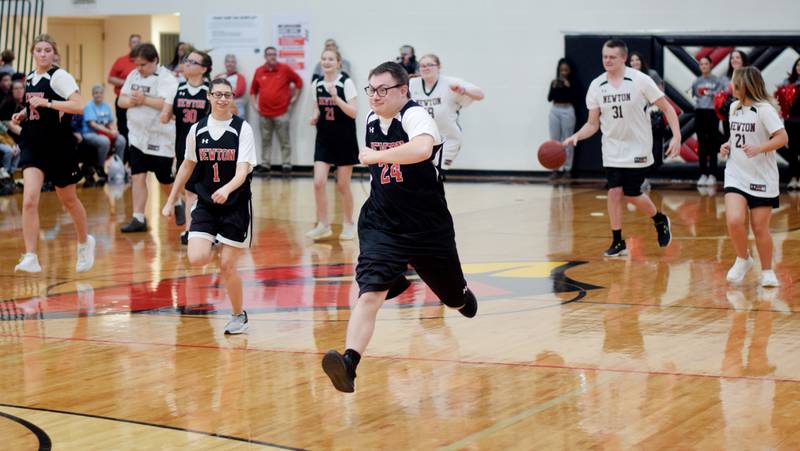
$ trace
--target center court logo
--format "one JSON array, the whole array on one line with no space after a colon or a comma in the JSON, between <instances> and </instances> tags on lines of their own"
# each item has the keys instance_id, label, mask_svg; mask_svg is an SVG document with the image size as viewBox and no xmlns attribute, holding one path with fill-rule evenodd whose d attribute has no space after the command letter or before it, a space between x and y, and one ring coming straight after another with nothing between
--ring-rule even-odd
<instances>
[{"instance_id":1,"label":"center court logo","mask_svg":"<svg viewBox=\"0 0 800 451\"><path fill-rule=\"evenodd\" d=\"M50 287L44 297L1 301L21 310L12 318L41 319L68 318L120 313L200 315L228 313L230 308L222 292L223 288L217 275L211 274L114 285L97 285L90 290L75 291L72 281ZM506 262L469 263L461 265L470 288L485 306L484 312L501 313L547 307L578 301L590 291L601 287L572 279L567 272L586 263L582 261L521 261ZM304 265L263 268L241 271L247 313L277 313L349 310L359 294L352 263ZM412 283L408 290L385 304L385 308L408 309L439 306L439 300L415 273L405 275Z\"/></svg>"}]
</instances>

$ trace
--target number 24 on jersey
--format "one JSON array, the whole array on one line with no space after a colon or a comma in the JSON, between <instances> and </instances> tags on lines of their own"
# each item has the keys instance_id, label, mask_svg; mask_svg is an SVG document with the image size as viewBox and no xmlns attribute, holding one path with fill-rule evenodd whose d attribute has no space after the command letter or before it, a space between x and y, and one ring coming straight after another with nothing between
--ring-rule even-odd
<instances>
[{"instance_id":1,"label":"number 24 on jersey","mask_svg":"<svg viewBox=\"0 0 800 451\"><path fill-rule=\"evenodd\" d=\"M401 164L395 163L390 164L386 163L380 163L378 164L381 169L381 178L380 180L381 184L387 184L391 182L391 178L394 178L398 182L403 182L403 177L400 165Z\"/></svg>"}]
</instances>

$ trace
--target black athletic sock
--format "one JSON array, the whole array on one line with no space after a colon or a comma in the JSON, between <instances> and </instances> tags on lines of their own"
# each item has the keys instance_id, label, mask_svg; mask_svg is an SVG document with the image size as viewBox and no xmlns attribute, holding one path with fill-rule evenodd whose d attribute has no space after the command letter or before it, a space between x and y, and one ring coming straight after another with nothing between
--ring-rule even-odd
<instances>
[{"instance_id":1,"label":"black athletic sock","mask_svg":"<svg viewBox=\"0 0 800 451\"><path fill-rule=\"evenodd\" d=\"M354 379L356 376L356 369L361 359L361 355L356 351L352 349L347 349L344 354L345 363L349 362L348 369L351 375Z\"/></svg>"},{"instance_id":2,"label":"black athletic sock","mask_svg":"<svg viewBox=\"0 0 800 451\"><path fill-rule=\"evenodd\" d=\"M652 219L654 222L655 223L663 222L665 218L665 215L659 211L652 217Z\"/></svg>"},{"instance_id":3,"label":"black athletic sock","mask_svg":"<svg viewBox=\"0 0 800 451\"><path fill-rule=\"evenodd\" d=\"M619 230L612 230L613 238L613 242L616 243L621 242L622 240L622 233L621 229L617 229Z\"/></svg>"}]
</instances>

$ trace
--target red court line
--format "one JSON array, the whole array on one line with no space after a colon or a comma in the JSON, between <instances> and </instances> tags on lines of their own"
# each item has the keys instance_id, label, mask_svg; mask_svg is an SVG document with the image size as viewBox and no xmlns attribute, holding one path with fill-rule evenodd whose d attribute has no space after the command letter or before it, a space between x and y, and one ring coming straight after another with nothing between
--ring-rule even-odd
<instances>
[{"instance_id":1,"label":"red court line","mask_svg":"<svg viewBox=\"0 0 800 451\"><path fill-rule=\"evenodd\" d=\"M588 371L663 376L671 376L716 379L764 381L792 383L800 383L799 379L789 379L773 377L734 376L697 373L688 373L665 371L653 371L611 368L586 367L565 365L554 365L520 362L499 362L423 357L399 356L388 356L367 354L366 357L394 361L412 361L473 365L519 367L569 370L574 371ZM222 351L237 351L315 356L322 356L325 352L313 351L296 351L280 349L267 349L232 347L225 347L213 345L187 344L175 344L152 342L144 342L117 340L109 340L69 337L52 337L33 335L0 334L1 337L47 340L70 342L84 342L115 345L136 345L196 349L214 349Z\"/></svg>"}]
</instances>

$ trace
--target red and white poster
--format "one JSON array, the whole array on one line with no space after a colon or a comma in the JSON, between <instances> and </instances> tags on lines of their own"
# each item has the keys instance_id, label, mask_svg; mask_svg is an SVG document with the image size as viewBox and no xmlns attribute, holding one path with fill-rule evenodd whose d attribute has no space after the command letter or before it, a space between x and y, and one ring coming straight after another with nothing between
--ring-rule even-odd
<instances>
[{"instance_id":1,"label":"red and white poster","mask_svg":"<svg viewBox=\"0 0 800 451\"><path fill-rule=\"evenodd\" d=\"M303 79L307 79L310 74L310 70L307 59L308 53L309 31L309 19L307 15L293 14L291 15L285 14L273 15L273 44L276 48L278 52L278 61L287 64L299 74Z\"/></svg>"}]
</instances>

